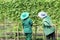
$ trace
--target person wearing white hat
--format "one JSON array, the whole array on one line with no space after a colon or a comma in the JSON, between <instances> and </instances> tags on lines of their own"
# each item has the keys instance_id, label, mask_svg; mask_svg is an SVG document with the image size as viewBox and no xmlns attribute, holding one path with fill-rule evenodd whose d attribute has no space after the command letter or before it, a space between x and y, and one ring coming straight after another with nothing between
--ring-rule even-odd
<instances>
[{"instance_id":1,"label":"person wearing white hat","mask_svg":"<svg viewBox=\"0 0 60 40\"><path fill-rule=\"evenodd\" d=\"M48 13L42 11L38 13L38 16L44 20L42 21L44 33L46 37L46 40L51 40L50 38L52 38L52 40L55 40L56 40L55 35L55 29L53 25L52 27L52 23L50 17L46 14Z\"/></svg>"}]
</instances>

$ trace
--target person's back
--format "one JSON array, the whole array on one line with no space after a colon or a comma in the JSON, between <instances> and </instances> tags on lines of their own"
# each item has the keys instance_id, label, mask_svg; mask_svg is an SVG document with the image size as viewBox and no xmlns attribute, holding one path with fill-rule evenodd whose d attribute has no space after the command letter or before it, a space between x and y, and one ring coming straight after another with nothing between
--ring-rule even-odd
<instances>
[{"instance_id":1,"label":"person's back","mask_svg":"<svg viewBox=\"0 0 60 40\"><path fill-rule=\"evenodd\" d=\"M45 34L46 35L48 35L54 32L55 30L55 28L51 26L52 24L51 20L49 16L46 16L43 20L43 26Z\"/></svg>"},{"instance_id":2,"label":"person's back","mask_svg":"<svg viewBox=\"0 0 60 40\"><path fill-rule=\"evenodd\" d=\"M28 18L24 20L23 20L22 24L23 22L24 33L32 33L32 24L33 24L31 19L29 18Z\"/></svg>"}]
</instances>

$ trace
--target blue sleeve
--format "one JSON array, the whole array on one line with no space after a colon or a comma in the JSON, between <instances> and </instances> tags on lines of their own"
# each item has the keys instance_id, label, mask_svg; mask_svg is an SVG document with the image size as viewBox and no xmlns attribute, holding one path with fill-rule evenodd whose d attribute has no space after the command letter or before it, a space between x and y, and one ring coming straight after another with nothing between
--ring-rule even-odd
<instances>
[{"instance_id":1,"label":"blue sleeve","mask_svg":"<svg viewBox=\"0 0 60 40\"><path fill-rule=\"evenodd\" d=\"M32 27L33 23L31 19L30 19L29 25L30 24Z\"/></svg>"},{"instance_id":2,"label":"blue sleeve","mask_svg":"<svg viewBox=\"0 0 60 40\"><path fill-rule=\"evenodd\" d=\"M24 29L24 23L22 21L22 25Z\"/></svg>"}]
</instances>

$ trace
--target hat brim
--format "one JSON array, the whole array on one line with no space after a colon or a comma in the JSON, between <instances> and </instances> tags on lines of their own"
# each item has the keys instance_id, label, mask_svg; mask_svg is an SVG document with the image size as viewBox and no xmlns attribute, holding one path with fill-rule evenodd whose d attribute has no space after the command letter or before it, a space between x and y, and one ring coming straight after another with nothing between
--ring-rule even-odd
<instances>
[{"instance_id":1,"label":"hat brim","mask_svg":"<svg viewBox=\"0 0 60 40\"><path fill-rule=\"evenodd\" d=\"M38 15L40 18L43 18L47 16L46 12L39 12ZM43 14L45 15L42 15Z\"/></svg>"},{"instance_id":2,"label":"hat brim","mask_svg":"<svg viewBox=\"0 0 60 40\"><path fill-rule=\"evenodd\" d=\"M21 16L21 19L25 19L29 17L29 14L24 14L26 15L25 18L22 14Z\"/></svg>"}]
</instances>

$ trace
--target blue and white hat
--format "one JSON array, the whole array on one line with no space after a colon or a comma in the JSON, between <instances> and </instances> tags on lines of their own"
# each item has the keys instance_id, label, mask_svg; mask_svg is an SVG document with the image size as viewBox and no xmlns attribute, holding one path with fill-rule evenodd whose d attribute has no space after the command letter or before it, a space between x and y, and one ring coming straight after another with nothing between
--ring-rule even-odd
<instances>
[{"instance_id":1,"label":"blue and white hat","mask_svg":"<svg viewBox=\"0 0 60 40\"><path fill-rule=\"evenodd\" d=\"M41 18L43 18L47 16L47 13L42 11L38 13L38 16Z\"/></svg>"}]
</instances>

